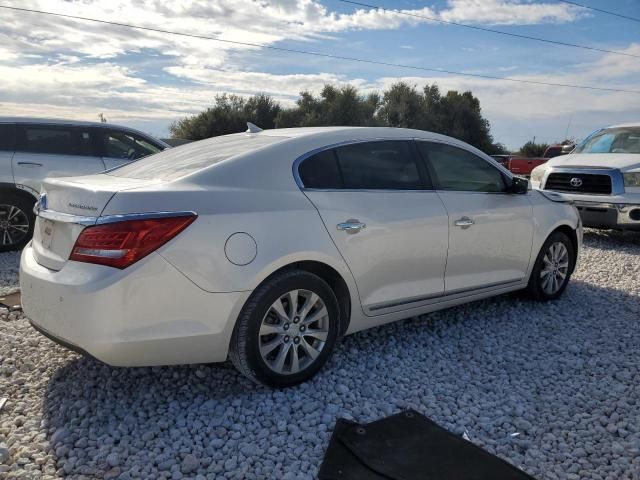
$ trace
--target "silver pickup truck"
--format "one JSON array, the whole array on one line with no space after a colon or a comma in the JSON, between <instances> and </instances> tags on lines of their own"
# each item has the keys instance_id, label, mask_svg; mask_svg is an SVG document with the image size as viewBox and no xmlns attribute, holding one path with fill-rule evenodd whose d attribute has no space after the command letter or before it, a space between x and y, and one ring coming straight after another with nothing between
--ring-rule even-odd
<instances>
[{"instance_id":1,"label":"silver pickup truck","mask_svg":"<svg viewBox=\"0 0 640 480\"><path fill-rule=\"evenodd\" d=\"M532 187L542 190L561 192L573 200L580 213L584 227L640 231L640 123L610 126L595 132L586 139L570 154L557 157L544 164L537 167L531 173Z\"/></svg>"}]
</instances>

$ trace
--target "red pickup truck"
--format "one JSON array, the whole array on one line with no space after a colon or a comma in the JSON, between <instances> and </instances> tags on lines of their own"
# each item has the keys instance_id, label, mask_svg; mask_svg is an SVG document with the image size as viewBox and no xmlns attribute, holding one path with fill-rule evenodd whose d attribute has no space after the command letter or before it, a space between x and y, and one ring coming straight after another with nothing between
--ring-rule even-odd
<instances>
[{"instance_id":1,"label":"red pickup truck","mask_svg":"<svg viewBox=\"0 0 640 480\"><path fill-rule=\"evenodd\" d=\"M572 150L572 146L562 145L550 145L545 151L542 157L525 157L514 155L504 156L506 155L497 155L493 157L495 159L513 173L522 176L530 176L532 170L536 167L546 162L550 159L570 152Z\"/></svg>"}]
</instances>

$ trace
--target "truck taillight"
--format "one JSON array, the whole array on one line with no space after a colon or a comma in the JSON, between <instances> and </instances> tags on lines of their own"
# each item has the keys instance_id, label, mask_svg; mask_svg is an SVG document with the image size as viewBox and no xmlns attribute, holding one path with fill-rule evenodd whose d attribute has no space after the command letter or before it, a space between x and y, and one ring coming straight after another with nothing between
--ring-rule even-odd
<instances>
[{"instance_id":1,"label":"truck taillight","mask_svg":"<svg viewBox=\"0 0 640 480\"><path fill-rule=\"evenodd\" d=\"M177 235L192 223L197 218L195 214L135 220L128 220L86 227L80 234L73 248L69 259L75 261L103 265L123 269L131 265L159 248Z\"/></svg>"}]
</instances>

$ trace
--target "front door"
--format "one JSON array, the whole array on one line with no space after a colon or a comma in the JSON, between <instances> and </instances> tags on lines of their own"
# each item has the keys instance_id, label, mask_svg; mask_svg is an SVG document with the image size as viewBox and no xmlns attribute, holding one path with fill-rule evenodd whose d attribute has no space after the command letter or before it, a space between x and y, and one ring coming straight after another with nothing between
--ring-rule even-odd
<instances>
[{"instance_id":1,"label":"front door","mask_svg":"<svg viewBox=\"0 0 640 480\"><path fill-rule=\"evenodd\" d=\"M449 250L445 278L445 292L449 294L488 287L494 287L524 280L530 261L534 227L532 206L527 195L508 193L504 174L495 166L475 153L452 145L432 142L417 142L418 148L427 162L449 217Z\"/></svg>"},{"instance_id":2,"label":"front door","mask_svg":"<svg viewBox=\"0 0 640 480\"><path fill-rule=\"evenodd\" d=\"M436 192L430 189L430 183L411 142L403 141L377 141L352 144L319 153L301 163L298 172L304 187L304 192L317 208L330 235L354 275L364 312L368 315L376 315L409 308L426 299L443 294L448 236L448 218L442 202Z\"/></svg>"}]
</instances>

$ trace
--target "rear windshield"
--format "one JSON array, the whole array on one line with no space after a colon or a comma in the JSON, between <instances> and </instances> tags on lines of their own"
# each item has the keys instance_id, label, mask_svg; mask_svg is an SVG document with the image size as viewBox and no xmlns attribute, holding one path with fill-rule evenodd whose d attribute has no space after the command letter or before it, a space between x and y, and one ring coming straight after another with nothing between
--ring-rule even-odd
<instances>
[{"instance_id":1,"label":"rear windshield","mask_svg":"<svg viewBox=\"0 0 640 480\"><path fill-rule=\"evenodd\" d=\"M180 178L235 156L284 140L285 137L239 134L211 138L176 148L171 148L129 163L107 172L110 175L141 179L151 179L169 181Z\"/></svg>"}]
</instances>

